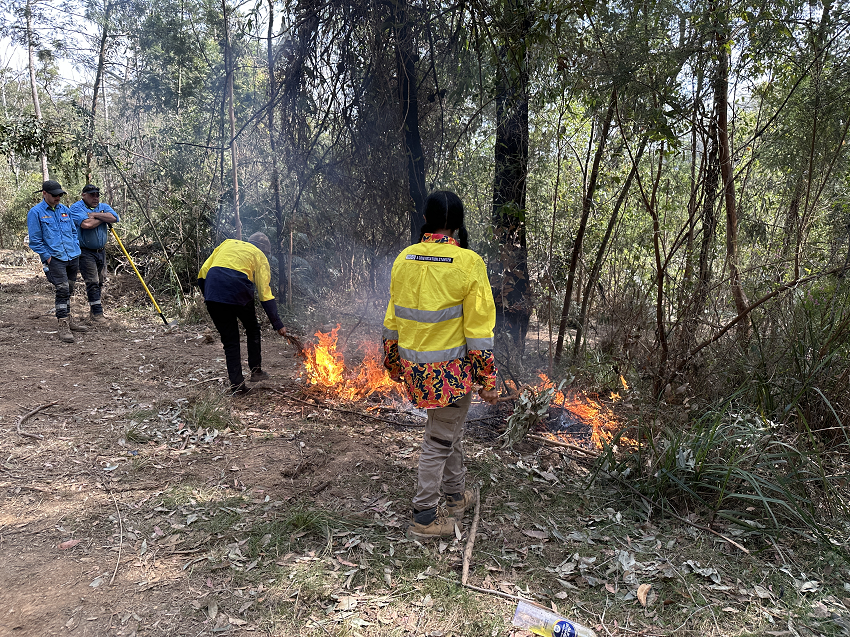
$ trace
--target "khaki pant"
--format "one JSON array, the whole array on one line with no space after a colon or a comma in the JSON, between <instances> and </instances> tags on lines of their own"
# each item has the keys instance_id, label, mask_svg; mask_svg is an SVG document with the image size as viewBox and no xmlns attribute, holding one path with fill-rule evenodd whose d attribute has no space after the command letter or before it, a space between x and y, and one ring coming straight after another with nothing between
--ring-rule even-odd
<instances>
[{"instance_id":1,"label":"khaki pant","mask_svg":"<svg viewBox=\"0 0 850 637\"><path fill-rule=\"evenodd\" d=\"M463 427L472 397L471 392L454 403L445 407L427 410L427 418L418 469L418 488L412 504L416 510L423 510L438 506L441 489L444 494L464 493L466 471L462 446Z\"/></svg>"}]
</instances>

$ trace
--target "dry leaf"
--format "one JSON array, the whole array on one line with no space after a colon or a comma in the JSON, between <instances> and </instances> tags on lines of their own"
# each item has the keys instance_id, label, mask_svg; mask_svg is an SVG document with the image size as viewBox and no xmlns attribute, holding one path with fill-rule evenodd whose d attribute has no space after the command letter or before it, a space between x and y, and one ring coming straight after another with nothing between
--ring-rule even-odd
<instances>
[{"instance_id":1,"label":"dry leaf","mask_svg":"<svg viewBox=\"0 0 850 637\"><path fill-rule=\"evenodd\" d=\"M642 606L645 607L647 606L647 596L651 589L653 585L644 583L639 586L636 594L639 601Z\"/></svg>"},{"instance_id":2,"label":"dry leaf","mask_svg":"<svg viewBox=\"0 0 850 637\"><path fill-rule=\"evenodd\" d=\"M549 536L547 532L538 530L523 530L522 533L527 536L536 539L543 540L548 539Z\"/></svg>"},{"instance_id":3,"label":"dry leaf","mask_svg":"<svg viewBox=\"0 0 850 637\"><path fill-rule=\"evenodd\" d=\"M214 620L218 613L218 607L216 601L210 601L207 608L208 615L210 619Z\"/></svg>"},{"instance_id":4,"label":"dry leaf","mask_svg":"<svg viewBox=\"0 0 850 637\"><path fill-rule=\"evenodd\" d=\"M357 598L350 596L343 596L339 598L338 603L335 610L342 611L348 611L352 610L356 607L358 602Z\"/></svg>"},{"instance_id":5,"label":"dry leaf","mask_svg":"<svg viewBox=\"0 0 850 637\"><path fill-rule=\"evenodd\" d=\"M69 540L61 543L58 546L59 549L66 550L74 547L82 541L78 539Z\"/></svg>"}]
</instances>

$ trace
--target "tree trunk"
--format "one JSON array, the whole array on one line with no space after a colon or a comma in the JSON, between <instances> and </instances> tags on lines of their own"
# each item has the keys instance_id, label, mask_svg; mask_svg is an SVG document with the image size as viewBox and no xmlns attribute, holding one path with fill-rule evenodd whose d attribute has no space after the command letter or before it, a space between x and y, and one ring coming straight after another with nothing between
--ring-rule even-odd
<instances>
[{"instance_id":1,"label":"tree trunk","mask_svg":"<svg viewBox=\"0 0 850 637\"><path fill-rule=\"evenodd\" d=\"M35 62L35 46L32 22L31 0L27 0L25 8L26 33L28 53L28 63L30 84L35 116L40 124L43 120L37 88ZM40 158L43 181L49 179L49 174L46 150L43 146Z\"/></svg>"},{"instance_id":2,"label":"tree trunk","mask_svg":"<svg viewBox=\"0 0 850 637\"><path fill-rule=\"evenodd\" d=\"M108 37L110 16L113 6L113 2L107 2L105 10L99 49L97 69L93 87L93 92L88 125L88 145L86 157L86 179L89 184L93 181L93 175L91 166L93 158L93 149L95 134L95 124L99 90L103 76L105 64L106 43Z\"/></svg>"},{"instance_id":3,"label":"tree trunk","mask_svg":"<svg viewBox=\"0 0 850 637\"><path fill-rule=\"evenodd\" d=\"M270 149L272 158L272 186L275 209L276 231L275 252L278 263L278 297L281 302L288 302L287 287L287 277L284 273L285 258L282 245L285 229L285 223L280 196L277 143L277 138L275 132L275 119L274 115L278 92L277 80L274 61L273 46L274 0L268 0L269 16L267 47L267 58L269 81L268 124Z\"/></svg>"},{"instance_id":4,"label":"tree trunk","mask_svg":"<svg viewBox=\"0 0 850 637\"><path fill-rule=\"evenodd\" d=\"M420 228L425 223L424 212L424 201L427 195L425 179L425 164L419 128L418 113L418 79L413 50L412 36L408 16L409 7L407 0L395 0L393 7L396 30L395 35L399 99L404 130L404 140L408 171L408 185L412 206L410 213L410 227L411 243L419 242Z\"/></svg>"},{"instance_id":5,"label":"tree trunk","mask_svg":"<svg viewBox=\"0 0 850 637\"><path fill-rule=\"evenodd\" d=\"M581 251L598 179L601 161L617 102L616 88L612 92L608 108L605 114L595 155L592 168L582 206L582 214L573 244L573 248L565 292L564 302L559 326L558 337L554 358L555 365L559 364L562 356L564 343L577 268L581 257Z\"/></svg>"},{"instance_id":6,"label":"tree trunk","mask_svg":"<svg viewBox=\"0 0 850 637\"><path fill-rule=\"evenodd\" d=\"M630 171L616 202L604 236L598 250L582 296L579 322L577 327L573 353L574 358L578 356L583 340L589 307L594 289L599 279L604 258L611 237L617 221L619 212L627 196L636 173L641 158L644 152L648 137L644 137L641 142Z\"/></svg>"},{"instance_id":7,"label":"tree trunk","mask_svg":"<svg viewBox=\"0 0 850 637\"><path fill-rule=\"evenodd\" d=\"M726 258L729 268L731 290L737 313L741 315L746 313L748 301L740 282L738 258L738 219L734 180L734 173L731 156L728 122L728 105L729 41L724 28L723 33L716 33L718 61L715 89L715 98L717 114L717 129L720 153L720 171L723 183L725 208L726 208ZM742 321L739 325L739 333L744 337L747 332L747 321Z\"/></svg>"},{"instance_id":8,"label":"tree trunk","mask_svg":"<svg viewBox=\"0 0 850 637\"><path fill-rule=\"evenodd\" d=\"M242 240L242 227L239 206L238 161L238 156L235 135L234 91L233 86L234 64L231 46L229 23L226 0L222 0L222 4L225 35L225 64L227 79L228 110L230 127L230 144L232 171L233 207L236 239Z\"/></svg>"},{"instance_id":9,"label":"tree trunk","mask_svg":"<svg viewBox=\"0 0 850 637\"><path fill-rule=\"evenodd\" d=\"M514 19L520 30L510 36L511 41L500 46L496 106L497 127L494 153L495 169L492 220L499 251L498 262L495 266L493 291L496 304L496 327L498 333L506 335L521 355L524 350L524 343L532 310L529 283L525 216L528 149L528 78L526 54L527 20L521 17ZM525 14L526 8L520 1L516 7L515 15Z\"/></svg>"}]
</instances>

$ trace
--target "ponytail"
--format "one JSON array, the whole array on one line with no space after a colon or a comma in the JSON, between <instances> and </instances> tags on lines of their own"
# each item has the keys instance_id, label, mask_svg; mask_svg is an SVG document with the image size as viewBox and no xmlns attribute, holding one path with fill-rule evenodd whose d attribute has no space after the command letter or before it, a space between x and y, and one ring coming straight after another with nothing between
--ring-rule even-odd
<instances>
[{"instance_id":1,"label":"ponytail","mask_svg":"<svg viewBox=\"0 0 850 637\"><path fill-rule=\"evenodd\" d=\"M464 249L468 249L468 233L467 229L464 225L459 228L457 234L457 239L460 247Z\"/></svg>"}]
</instances>

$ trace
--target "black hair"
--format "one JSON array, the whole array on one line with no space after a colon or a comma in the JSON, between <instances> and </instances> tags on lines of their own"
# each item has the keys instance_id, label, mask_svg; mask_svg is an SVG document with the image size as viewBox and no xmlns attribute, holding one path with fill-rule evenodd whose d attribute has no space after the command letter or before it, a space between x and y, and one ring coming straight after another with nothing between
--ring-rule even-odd
<instances>
[{"instance_id":1,"label":"black hair","mask_svg":"<svg viewBox=\"0 0 850 637\"><path fill-rule=\"evenodd\" d=\"M457 239L461 248L468 248L468 233L464 223L464 209L463 204L459 197L451 191L444 190L431 193L424 202L424 214L426 223L422 227L420 231L420 241L425 233L432 233L439 229L458 230Z\"/></svg>"}]
</instances>

